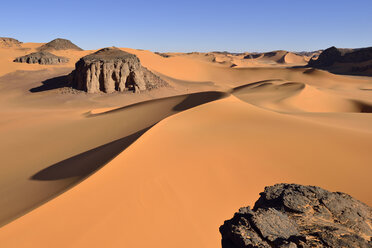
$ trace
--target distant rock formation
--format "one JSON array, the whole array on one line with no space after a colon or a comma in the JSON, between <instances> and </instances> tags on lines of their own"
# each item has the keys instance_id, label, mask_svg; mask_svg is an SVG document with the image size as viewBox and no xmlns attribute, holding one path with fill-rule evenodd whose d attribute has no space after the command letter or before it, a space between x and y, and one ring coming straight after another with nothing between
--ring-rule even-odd
<instances>
[{"instance_id":1,"label":"distant rock formation","mask_svg":"<svg viewBox=\"0 0 372 248\"><path fill-rule=\"evenodd\" d=\"M20 47L20 43L21 44L23 43L17 40L17 39L5 37L0 37L0 48L16 47Z\"/></svg>"},{"instance_id":2,"label":"distant rock formation","mask_svg":"<svg viewBox=\"0 0 372 248\"><path fill-rule=\"evenodd\" d=\"M331 72L342 74L367 75L372 75L372 47L363 48L355 49L343 49L337 48L333 46L325 50L321 53L317 59L311 59L308 64L309 68L310 67L327 70Z\"/></svg>"},{"instance_id":3,"label":"distant rock formation","mask_svg":"<svg viewBox=\"0 0 372 248\"><path fill-rule=\"evenodd\" d=\"M39 48L39 51L43 51L60 50L73 50L82 51L84 50L74 44L69 40L65 39L57 38L43 45Z\"/></svg>"},{"instance_id":4,"label":"distant rock formation","mask_svg":"<svg viewBox=\"0 0 372 248\"><path fill-rule=\"evenodd\" d=\"M33 53L27 55L16 58L13 62L25 63L34 64L36 63L46 65L57 64L66 63L70 60L68 58L57 56L48 52L44 51L41 51Z\"/></svg>"},{"instance_id":5,"label":"distant rock formation","mask_svg":"<svg viewBox=\"0 0 372 248\"><path fill-rule=\"evenodd\" d=\"M295 248L300 247L372 247L372 232L371 228L372 224L372 208L344 193L336 192L330 192L321 188L313 186L305 186L294 184L279 184L265 188L253 209L246 207L242 208L236 213L232 219L228 220L219 228L222 235L222 248L239 248L258 247L262 248L281 247Z\"/></svg>"},{"instance_id":6,"label":"distant rock formation","mask_svg":"<svg viewBox=\"0 0 372 248\"><path fill-rule=\"evenodd\" d=\"M156 52L154 53L162 57L167 58L171 57L169 54L165 53Z\"/></svg>"},{"instance_id":7,"label":"distant rock formation","mask_svg":"<svg viewBox=\"0 0 372 248\"><path fill-rule=\"evenodd\" d=\"M125 52L117 48L104 48L94 53L81 58L75 65L75 70L71 73L70 78L73 87L77 89L86 91L89 93L95 93L100 92L111 93L117 91L121 92L126 91L131 91L138 92L169 85L167 83L157 76L141 65L140 61L136 55Z\"/></svg>"}]
</instances>

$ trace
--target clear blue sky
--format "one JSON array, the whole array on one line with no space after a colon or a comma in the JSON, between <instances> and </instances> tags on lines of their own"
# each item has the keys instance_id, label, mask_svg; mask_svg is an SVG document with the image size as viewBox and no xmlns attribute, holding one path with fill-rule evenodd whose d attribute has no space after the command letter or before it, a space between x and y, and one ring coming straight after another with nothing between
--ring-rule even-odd
<instances>
[{"instance_id":1,"label":"clear blue sky","mask_svg":"<svg viewBox=\"0 0 372 248\"><path fill-rule=\"evenodd\" d=\"M233 52L250 51L265 51L281 49L295 51L323 49L333 45L340 47L359 47L372 46L372 0L222 0L190 0L186 1L168 0L132 0L128 1L104 0L63 0L57 1L27 0L3 1L0 8L0 36L13 37L25 42L47 42L55 38L66 38L85 49L95 49L114 45L114 46L146 49L154 51L204 51L225 50Z\"/></svg>"}]
</instances>

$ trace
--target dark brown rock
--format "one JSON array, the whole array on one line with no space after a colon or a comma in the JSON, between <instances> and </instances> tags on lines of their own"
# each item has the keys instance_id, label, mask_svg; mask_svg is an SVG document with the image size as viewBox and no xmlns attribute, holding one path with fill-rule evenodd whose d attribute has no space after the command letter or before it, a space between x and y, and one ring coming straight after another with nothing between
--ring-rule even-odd
<instances>
[{"instance_id":1,"label":"dark brown rock","mask_svg":"<svg viewBox=\"0 0 372 248\"><path fill-rule=\"evenodd\" d=\"M332 192L313 186L305 186L294 184L279 184L265 188L252 210L248 207L242 208L236 213L232 219L228 220L219 228L222 235L222 248L288 247L372 247L371 236L372 238L372 208L344 193L336 192Z\"/></svg>"},{"instance_id":2,"label":"dark brown rock","mask_svg":"<svg viewBox=\"0 0 372 248\"><path fill-rule=\"evenodd\" d=\"M86 91L89 93L95 93L100 92L111 93L117 91L121 92L130 90L136 92L138 92L169 85L167 83L141 65L140 61L137 56L123 51L117 48L104 48L94 53L81 58L75 65L75 70L71 73L70 77L73 87L77 89Z\"/></svg>"},{"instance_id":3,"label":"dark brown rock","mask_svg":"<svg viewBox=\"0 0 372 248\"><path fill-rule=\"evenodd\" d=\"M43 45L39 48L39 51L43 51L60 50L73 50L82 51L84 50L74 44L69 40L65 39L57 38Z\"/></svg>"},{"instance_id":4,"label":"dark brown rock","mask_svg":"<svg viewBox=\"0 0 372 248\"><path fill-rule=\"evenodd\" d=\"M52 64L59 64L66 63L70 60L68 58L57 56L48 52L44 51L40 51L16 58L13 62L26 63L33 64L35 63L47 65L47 64L51 65Z\"/></svg>"},{"instance_id":5,"label":"dark brown rock","mask_svg":"<svg viewBox=\"0 0 372 248\"><path fill-rule=\"evenodd\" d=\"M337 48L333 46L325 50L319 55L317 59L312 59L308 62L308 66L310 67L327 70L334 73L344 74L359 75L365 75L372 76L372 47L353 49L345 49Z\"/></svg>"}]
</instances>

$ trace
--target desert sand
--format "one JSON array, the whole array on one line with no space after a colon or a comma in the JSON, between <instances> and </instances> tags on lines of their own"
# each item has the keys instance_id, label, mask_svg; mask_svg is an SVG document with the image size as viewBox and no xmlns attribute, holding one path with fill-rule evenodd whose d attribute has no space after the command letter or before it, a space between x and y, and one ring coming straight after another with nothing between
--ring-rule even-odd
<instances>
[{"instance_id":1,"label":"desert sand","mask_svg":"<svg viewBox=\"0 0 372 248\"><path fill-rule=\"evenodd\" d=\"M0 48L0 122L2 167L0 177L0 243L2 247L220 247L221 237L217 228L240 207L253 204L264 186L279 183L295 183L320 186L332 191L343 191L370 205L372 201L371 163L372 133L372 77L337 75L322 70L298 67L306 64L310 57L283 51L248 59L246 54L201 53L160 55L150 51L125 48L120 49L138 56L144 66L168 82L172 87L135 94L130 93L90 94L52 86L51 82L61 80L73 70L75 62L81 57L95 51L57 50L53 54L71 59L64 65L21 64L12 62L14 58L36 51L42 43L23 43L20 47Z\"/></svg>"}]
</instances>

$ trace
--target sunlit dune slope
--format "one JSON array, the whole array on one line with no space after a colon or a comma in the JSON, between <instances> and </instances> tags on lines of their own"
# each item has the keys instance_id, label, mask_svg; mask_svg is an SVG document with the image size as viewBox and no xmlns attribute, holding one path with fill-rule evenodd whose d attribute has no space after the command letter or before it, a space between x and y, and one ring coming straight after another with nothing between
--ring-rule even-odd
<instances>
[{"instance_id":1,"label":"sunlit dune slope","mask_svg":"<svg viewBox=\"0 0 372 248\"><path fill-rule=\"evenodd\" d=\"M371 185L369 181L371 158L369 151L372 144L372 134L327 126L306 121L300 118L281 115L254 107L235 98L231 97L192 109L164 120L155 126L121 154L91 177L67 192L23 217L4 227L0 233L0 239L4 247L32 247L37 243L38 247L108 247L126 246L137 247L218 247L220 242L218 227L236 209L243 205L252 204L257 197L257 193L265 186L280 182L289 182L318 185L334 191L345 191L357 198L370 204ZM22 239L17 238L21 232Z\"/></svg>"}]
</instances>

